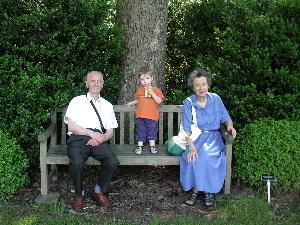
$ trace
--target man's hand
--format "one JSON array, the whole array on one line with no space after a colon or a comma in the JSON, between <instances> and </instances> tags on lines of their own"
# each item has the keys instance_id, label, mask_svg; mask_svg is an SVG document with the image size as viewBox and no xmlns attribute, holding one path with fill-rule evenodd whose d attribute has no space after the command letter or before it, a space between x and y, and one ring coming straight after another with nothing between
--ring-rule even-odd
<instances>
[{"instance_id":1,"label":"man's hand","mask_svg":"<svg viewBox=\"0 0 300 225\"><path fill-rule=\"evenodd\" d=\"M87 145L94 146L98 146L100 144L97 140L92 138L93 139L91 139L85 144Z\"/></svg>"},{"instance_id":2,"label":"man's hand","mask_svg":"<svg viewBox=\"0 0 300 225\"><path fill-rule=\"evenodd\" d=\"M105 135L98 132L96 132L92 131L90 135L91 139L91 140L94 139L98 142L98 145L101 144L106 141L105 136ZM92 142L94 143L94 141L92 141ZM87 145L89 143L88 141Z\"/></svg>"}]
</instances>

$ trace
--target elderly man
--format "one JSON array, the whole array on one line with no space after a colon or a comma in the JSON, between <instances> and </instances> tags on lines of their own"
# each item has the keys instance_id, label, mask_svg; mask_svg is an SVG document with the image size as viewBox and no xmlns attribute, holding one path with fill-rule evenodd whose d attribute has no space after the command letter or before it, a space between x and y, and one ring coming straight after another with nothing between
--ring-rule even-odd
<instances>
[{"instance_id":1,"label":"elderly man","mask_svg":"<svg viewBox=\"0 0 300 225\"><path fill-rule=\"evenodd\" d=\"M103 87L104 82L102 73L96 71L92 71L87 74L86 81L86 87L89 89L87 94L74 97L69 104L65 116L64 121L68 126L68 133L69 137L68 142L68 155L70 162L71 175L75 189L75 197L72 203L73 210L77 211L82 210L85 201L84 196L83 180L84 181L85 162L90 155L101 162L101 168L99 171L96 185L91 194L93 200L101 207L106 207L110 205L110 202L107 193L111 187L110 183L112 179L113 173L117 168L119 163L116 156L111 150L107 141L111 139L113 135L113 129L118 127L117 121L115 115L112 104L100 96L100 93Z\"/></svg>"}]
</instances>

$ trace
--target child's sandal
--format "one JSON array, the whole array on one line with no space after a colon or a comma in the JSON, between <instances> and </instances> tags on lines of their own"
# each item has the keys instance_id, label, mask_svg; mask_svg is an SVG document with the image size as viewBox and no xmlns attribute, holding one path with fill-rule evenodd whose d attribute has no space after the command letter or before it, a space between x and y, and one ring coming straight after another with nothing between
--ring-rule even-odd
<instances>
[{"instance_id":1,"label":"child's sandal","mask_svg":"<svg viewBox=\"0 0 300 225\"><path fill-rule=\"evenodd\" d=\"M140 155L142 154L143 148L142 146L137 146L137 148L135 150L135 154Z\"/></svg>"},{"instance_id":2,"label":"child's sandal","mask_svg":"<svg viewBox=\"0 0 300 225\"><path fill-rule=\"evenodd\" d=\"M187 204L185 205L192 206L195 204L198 197L198 193L191 192L191 194L190 194L188 199L185 203Z\"/></svg>"},{"instance_id":3,"label":"child's sandal","mask_svg":"<svg viewBox=\"0 0 300 225\"><path fill-rule=\"evenodd\" d=\"M157 148L155 147L157 146L150 146L150 152L153 154L157 154L158 152Z\"/></svg>"}]
</instances>

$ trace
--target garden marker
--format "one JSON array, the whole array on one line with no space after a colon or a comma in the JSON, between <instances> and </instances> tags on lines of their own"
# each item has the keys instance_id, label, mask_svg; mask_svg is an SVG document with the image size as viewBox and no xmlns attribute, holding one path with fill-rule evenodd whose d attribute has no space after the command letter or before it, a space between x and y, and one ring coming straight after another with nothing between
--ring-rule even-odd
<instances>
[{"instance_id":1,"label":"garden marker","mask_svg":"<svg viewBox=\"0 0 300 225\"><path fill-rule=\"evenodd\" d=\"M267 181L268 197L268 204L272 203L271 202L271 181L276 181L276 179L274 175L268 175L264 174L261 176L261 180L263 181Z\"/></svg>"}]
</instances>

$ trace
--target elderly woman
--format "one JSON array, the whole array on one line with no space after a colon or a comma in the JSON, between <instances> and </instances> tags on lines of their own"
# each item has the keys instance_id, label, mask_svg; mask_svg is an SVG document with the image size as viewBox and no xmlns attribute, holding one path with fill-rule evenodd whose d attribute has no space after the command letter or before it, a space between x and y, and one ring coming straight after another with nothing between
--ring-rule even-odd
<instances>
[{"instance_id":1,"label":"elderly woman","mask_svg":"<svg viewBox=\"0 0 300 225\"><path fill-rule=\"evenodd\" d=\"M190 95L191 102L186 99L183 103L183 128L187 135L187 139L188 147L182 155L180 159L180 181L185 192L191 190L191 194L186 202L187 205L194 205L200 192L204 193L204 201L206 206L214 206L215 194L219 192L223 186L226 173L226 165L225 146L223 142L221 134L219 130L221 124L225 124L228 130L233 136L235 139L236 133L232 121L221 99L217 94L208 92L209 88L212 83L211 78L205 70L198 68L191 72L189 76L188 85L195 93L191 96ZM192 112L192 105L194 106L196 113L197 125L202 131L201 135L193 142L189 137L191 134Z\"/></svg>"}]
</instances>

